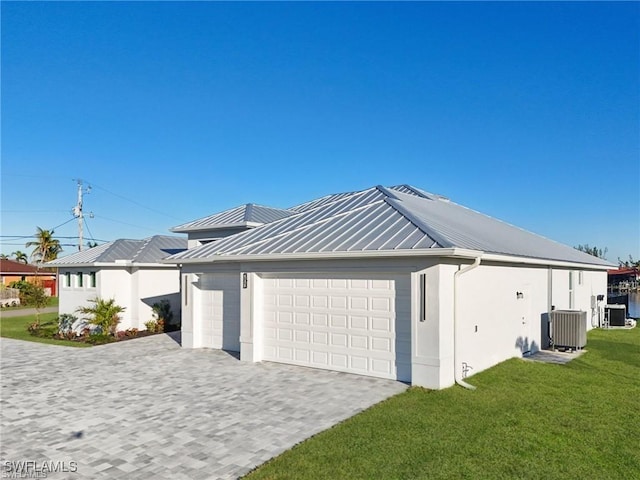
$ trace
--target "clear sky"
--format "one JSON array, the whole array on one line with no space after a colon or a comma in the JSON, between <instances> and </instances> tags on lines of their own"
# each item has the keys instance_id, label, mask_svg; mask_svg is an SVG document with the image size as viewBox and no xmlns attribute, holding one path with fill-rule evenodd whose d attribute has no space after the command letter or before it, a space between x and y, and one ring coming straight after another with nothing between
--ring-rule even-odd
<instances>
[{"instance_id":1,"label":"clear sky","mask_svg":"<svg viewBox=\"0 0 640 480\"><path fill-rule=\"evenodd\" d=\"M70 212L76 201L76 178L94 187L85 200L86 224L84 236L102 241L167 233L170 227L246 202L285 207L331 193L405 182L450 197L453 201L569 245L587 243L608 249L607 259L640 255L640 2L350 3L90 2L1 3L2 79L2 253L24 250L24 240L10 236L32 236L37 226L56 229L69 255L78 228Z\"/></svg>"}]
</instances>

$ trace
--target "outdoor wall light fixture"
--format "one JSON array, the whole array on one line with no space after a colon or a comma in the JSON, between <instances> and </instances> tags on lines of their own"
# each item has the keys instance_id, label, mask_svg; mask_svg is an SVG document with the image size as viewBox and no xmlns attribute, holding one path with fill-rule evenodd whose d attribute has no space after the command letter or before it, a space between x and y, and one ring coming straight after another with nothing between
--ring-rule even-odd
<instances>
[{"instance_id":1,"label":"outdoor wall light fixture","mask_svg":"<svg viewBox=\"0 0 640 480\"><path fill-rule=\"evenodd\" d=\"M525 297L524 296L523 292L516 292L516 297L517 299L521 299Z\"/></svg>"},{"instance_id":2,"label":"outdoor wall light fixture","mask_svg":"<svg viewBox=\"0 0 640 480\"><path fill-rule=\"evenodd\" d=\"M247 288L248 282L247 273L243 273L242 276L242 288L245 289Z\"/></svg>"}]
</instances>

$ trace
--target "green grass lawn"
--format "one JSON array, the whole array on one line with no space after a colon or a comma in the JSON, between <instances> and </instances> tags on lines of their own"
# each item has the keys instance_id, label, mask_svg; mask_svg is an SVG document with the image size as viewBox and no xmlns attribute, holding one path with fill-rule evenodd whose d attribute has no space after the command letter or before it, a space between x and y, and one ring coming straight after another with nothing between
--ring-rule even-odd
<instances>
[{"instance_id":1,"label":"green grass lawn","mask_svg":"<svg viewBox=\"0 0 640 480\"><path fill-rule=\"evenodd\" d=\"M553 365L513 359L472 377L469 381L478 387L476 391L469 391L457 386L439 391L412 388L300 444L259 468L245 478L251 479L415 479L555 479L560 478L625 479L640 478L640 327L633 330L595 330L589 333L587 352L567 365Z\"/></svg>"},{"instance_id":2,"label":"green grass lawn","mask_svg":"<svg viewBox=\"0 0 640 480\"><path fill-rule=\"evenodd\" d=\"M57 340L50 338L42 338L31 335L26 328L35 321L36 315L30 315L24 316L0 319L0 336L10 338L35 342L78 347L87 347L92 345L79 342L75 342L64 340ZM57 323L58 313L40 314L40 321L43 328L53 330L57 329Z\"/></svg>"}]
</instances>

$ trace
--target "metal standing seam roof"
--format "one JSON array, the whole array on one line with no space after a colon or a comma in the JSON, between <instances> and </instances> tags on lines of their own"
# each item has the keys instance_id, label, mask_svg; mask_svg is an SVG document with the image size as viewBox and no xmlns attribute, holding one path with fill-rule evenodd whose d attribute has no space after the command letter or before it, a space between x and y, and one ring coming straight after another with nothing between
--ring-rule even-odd
<instances>
[{"instance_id":1,"label":"metal standing seam roof","mask_svg":"<svg viewBox=\"0 0 640 480\"><path fill-rule=\"evenodd\" d=\"M269 207L249 203L202 218L173 227L170 231L177 232L186 232L202 230L226 228L237 226L255 226L268 223L291 215L295 212L288 210Z\"/></svg>"},{"instance_id":2,"label":"metal standing seam roof","mask_svg":"<svg viewBox=\"0 0 640 480\"><path fill-rule=\"evenodd\" d=\"M271 254L293 254L343 252L359 252L457 248L523 257L609 266L608 262L454 203L444 197L407 185L399 185L388 189L380 186L356 192L332 195L294 207L300 211L290 216L172 256L169 260L178 262L186 259L209 261L216 259L232 259L236 256L267 256Z\"/></svg>"},{"instance_id":3,"label":"metal standing seam roof","mask_svg":"<svg viewBox=\"0 0 640 480\"><path fill-rule=\"evenodd\" d=\"M48 262L47 266L76 266L89 265L97 263L114 263L120 261L127 261L140 264L159 263L162 259L185 250L187 246L187 239L175 236L156 235L142 240L120 239Z\"/></svg>"}]
</instances>

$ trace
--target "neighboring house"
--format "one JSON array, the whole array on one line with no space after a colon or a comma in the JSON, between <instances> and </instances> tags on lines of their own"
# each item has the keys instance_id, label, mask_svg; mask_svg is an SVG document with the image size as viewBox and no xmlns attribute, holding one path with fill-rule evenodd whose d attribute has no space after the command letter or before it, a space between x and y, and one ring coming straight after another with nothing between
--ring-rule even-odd
<instances>
[{"instance_id":1,"label":"neighboring house","mask_svg":"<svg viewBox=\"0 0 640 480\"><path fill-rule=\"evenodd\" d=\"M49 269L23 263L8 259L0 259L0 276L2 285L7 286L15 281L27 281L31 283L42 285L50 296L56 296L56 272Z\"/></svg>"},{"instance_id":2,"label":"neighboring house","mask_svg":"<svg viewBox=\"0 0 640 480\"><path fill-rule=\"evenodd\" d=\"M105 299L114 298L117 304L125 308L118 328L122 330L132 328L145 329L144 323L152 319L152 305L165 298L170 301L175 318L180 318L180 277L178 268L174 265L159 263L161 259L186 249L187 243L186 239L172 236L162 236L158 235L142 240L120 239L46 263L59 269L59 312L76 314L78 307L89 306L89 300L98 297Z\"/></svg>"},{"instance_id":3,"label":"neighboring house","mask_svg":"<svg viewBox=\"0 0 640 480\"><path fill-rule=\"evenodd\" d=\"M617 269L608 270L608 284L610 289L615 290L622 290L637 289L640 285L640 269L633 267L620 267Z\"/></svg>"},{"instance_id":4,"label":"neighboring house","mask_svg":"<svg viewBox=\"0 0 640 480\"><path fill-rule=\"evenodd\" d=\"M606 296L608 262L458 205L446 198L406 185L388 188L378 187L328 196L288 209L280 219L187 250L164 260L182 266L182 343L184 347L208 347L239 351L241 360L254 362L264 360L399 380L439 390L507 359L538 350L548 344L548 315L552 308L586 310L589 329L597 319L601 305L596 296Z\"/></svg>"}]
</instances>

